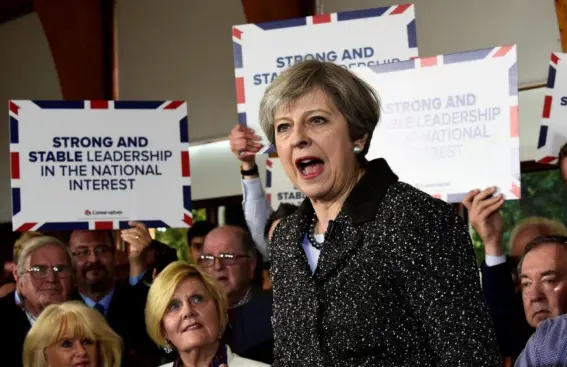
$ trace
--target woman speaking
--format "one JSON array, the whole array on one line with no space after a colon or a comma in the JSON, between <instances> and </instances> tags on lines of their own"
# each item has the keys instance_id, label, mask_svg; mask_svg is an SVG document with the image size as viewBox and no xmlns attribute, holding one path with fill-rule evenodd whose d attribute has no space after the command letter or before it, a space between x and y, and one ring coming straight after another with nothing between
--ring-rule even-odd
<instances>
[{"instance_id":1,"label":"woman speaking","mask_svg":"<svg viewBox=\"0 0 567 367\"><path fill-rule=\"evenodd\" d=\"M260 124L274 146L289 178L307 197L297 212L282 220L275 231L270 250L274 292L274 310L275 366L498 366L500 362L491 321L482 295L473 249L466 226L451 206L399 181L383 158L367 162L365 156L380 115L380 100L370 86L347 70L329 62L305 61L289 68L266 89L260 108Z\"/></svg>"}]
</instances>

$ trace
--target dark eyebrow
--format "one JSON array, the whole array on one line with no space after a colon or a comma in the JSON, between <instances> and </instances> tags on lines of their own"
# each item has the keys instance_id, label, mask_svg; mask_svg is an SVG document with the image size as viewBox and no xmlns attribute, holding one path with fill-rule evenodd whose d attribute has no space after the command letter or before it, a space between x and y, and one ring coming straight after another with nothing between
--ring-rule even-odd
<instances>
[{"instance_id":1,"label":"dark eyebrow","mask_svg":"<svg viewBox=\"0 0 567 367\"><path fill-rule=\"evenodd\" d=\"M544 276L555 275L555 276L559 275L559 272L555 270L548 270L541 273L542 278Z\"/></svg>"}]
</instances>

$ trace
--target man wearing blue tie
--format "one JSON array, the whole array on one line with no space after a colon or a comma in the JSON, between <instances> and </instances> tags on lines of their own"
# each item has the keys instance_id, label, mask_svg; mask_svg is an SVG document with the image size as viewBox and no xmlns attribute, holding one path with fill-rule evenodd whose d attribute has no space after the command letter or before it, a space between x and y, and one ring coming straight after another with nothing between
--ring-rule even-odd
<instances>
[{"instance_id":1,"label":"man wearing blue tie","mask_svg":"<svg viewBox=\"0 0 567 367\"><path fill-rule=\"evenodd\" d=\"M153 366L158 363L159 351L149 338L145 329L144 316L144 310L147 294L147 287L142 284L137 284L143 276L143 271L131 271L130 286L122 286L117 284L115 275L116 259L116 251L111 231L98 231L78 230L71 233L69 241L69 246L76 263L76 279L79 299L83 301L86 305L95 309L103 314L114 331L122 337L124 344L124 357L123 366ZM129 258L131 269L142 263L142 252L150 244L152 240L146 227L142 223L131 222L132 228L122 231L122 239L131 245L131 250Z\"/></svg>"}]
</instances>

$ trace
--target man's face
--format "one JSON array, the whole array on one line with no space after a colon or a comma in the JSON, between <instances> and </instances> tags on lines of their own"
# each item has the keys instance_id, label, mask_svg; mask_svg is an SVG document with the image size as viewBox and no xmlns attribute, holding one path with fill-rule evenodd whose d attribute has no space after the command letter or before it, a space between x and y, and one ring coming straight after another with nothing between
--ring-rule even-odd
<instances>
[{"instance_id":1,"label":"man's face","mask_svg":"<svg viewBox=\"0 0 567 367\"><path fill-rule=\"evenodd\" d=\"M234 259L231 262L216 258L212 266L208 267L204 267L204 270L217 280L230 298L232 295L237 294L248 288L251 280L254 276L255 260L248 258L244 252L241 242L241 237L237 234L238 229L227 227L221 227L210 232L205 239L202 255L218 256L225 255L233 255Z\"/></svg>"},{"instance_id":2,"label":"man's face","mask_svg":"<svg viewBox=\"0 0 567 367\"><path fill-rule=\"evenodd\" d=\"M560 168L561 176L564 183L567 187L567 158L565 158L561 160L559 164Z\"/></svg>"},{"instance_id":3,"label":"man's face","mask_svg":"<svg viewBox=\"0 0 567 367\"><path fill-rule=\"evenodd\" d=\"M199 236L191 238L191 241L189 251L190 249L190 254L189 254L194 262L197 262L200 256L202 251L205 238L205 236Z\"/></svg>"},{"instance_id":4,"label":"man's face","mask_svg":"<svg viewBox=\"0 0 567 367\"><path fill-rule=\"evenodd\" d=\"M17 286L19 294L25 299L26 306L32 314L38 315L43 309L49 305L69 301L73 285L73 274L71 274L71 267L65 250L56 245L46 245L32 252L26 263L25 269L25 273L16 275ZM53 267L57 267L60 271L57 272L53 271Z\"/></svg>"},{"instance_id":5,"label":"man's face","mask_svg":"<svg viewBox=\"0 0 567 367\"><path fill-rule=\"evenodd\" d=\"M70 248L75 258L77 267L77 283L80 285L87 285L92 286L111 282L114 278L116 262L114 250L110 239L107 233L99 231L74 231L71 236L69 243Z\"/></svg>"},{"instance_id":6,"label":"man's face","mask_svg":"<svg viewBox=\"0 0 567 367\"><path fill-rule=\"evenodd\" d=\"M564 246L550 243L543 245L532 250L526 254L522 264L520 277L522 290L522 296L526 318L529 324L533 327L537 327L543 320L564 314L567 310L567 252Z\"/></svg>"}]
</instances>

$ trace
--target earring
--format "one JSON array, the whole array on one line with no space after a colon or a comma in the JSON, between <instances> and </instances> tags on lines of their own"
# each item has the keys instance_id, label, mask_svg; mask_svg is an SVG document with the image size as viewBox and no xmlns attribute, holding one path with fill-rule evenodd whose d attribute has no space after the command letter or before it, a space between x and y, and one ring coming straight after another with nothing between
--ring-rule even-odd
<instances>
[{"instance_id":1,"label":"earring","mask_svg":"<svg viewBox=\"0 0 567 367\"><path fill-rule=\"evenodd\" d=\"M359 154L362 150L358 145L355 145L353 149L353 150L355 154Z\"/></svg>"},{"instance_id":2,"label":"earring","mask_svg":"<svg viewBox=\"0 0 567 367\"><path fill-rule=\"evenodd\" d=\"M173 348L169 340L166 339L166 345L163 349L166 354L169 354L173 352Z\"/></svg>"}]
</instances>

